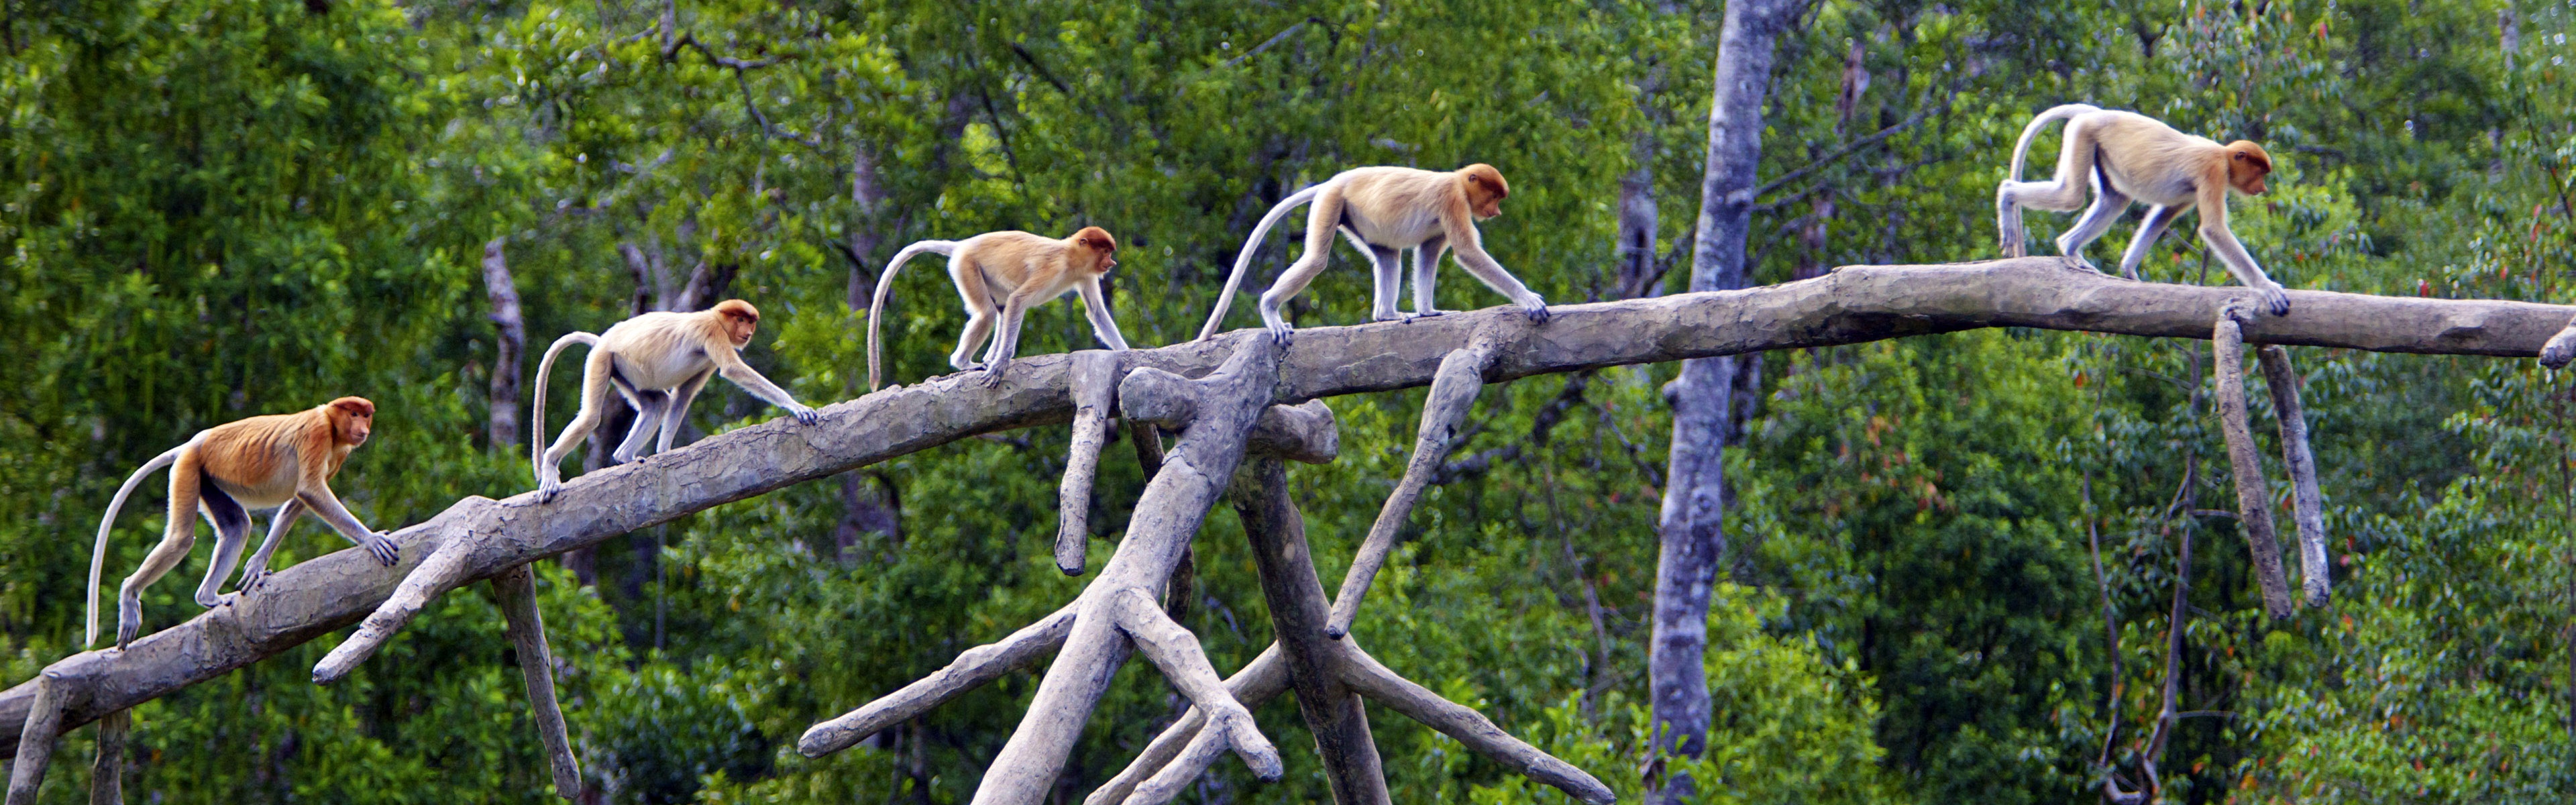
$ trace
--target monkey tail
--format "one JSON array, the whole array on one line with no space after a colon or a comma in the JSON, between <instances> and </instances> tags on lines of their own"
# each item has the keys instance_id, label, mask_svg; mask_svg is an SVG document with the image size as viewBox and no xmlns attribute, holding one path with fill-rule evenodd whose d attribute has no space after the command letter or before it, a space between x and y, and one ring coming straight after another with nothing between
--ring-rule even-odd
<instances>
[{"instance_id":1,"label":"monkey tail","mask_svg":"<svg viewBox=\"0 0 2576 805\"><path fill-rule=\"evenodd\" d=\"M532 468L541 468L548 440L544 422L547 386L551 368L559 353L570 345L579 344L595 348L600 343L600 336L591 333L575 331L562 336L552 343L543 355L534 379L533 408L530 419L530 429ZM544 477L542 469L534 469L540 481Z\"/></svg>"},{"instance_id":2,"label":"monkey tail","mask_svg":"<svg viewBox=\"0 0 2576 805\"><path fill-rule=\"evenodd\" d=\"M881 387L880 326L883 308L890 294L891 284L898 270L913 257L926 253L944 256L954 256L960 241L938 240L922 240L906 246L895 255L881 274L874 290L869 316L867 345L868 349L868 388L871 393Z\"/></svg>"},{"instance_id":3,"label":"monkey tail","mask_svg":"<svg viewBox=\"0 0 2576 805\"><path fill-rule=\"evenodd\" d=\"M1215 305L1211 315L1195 340L1206 340L1218 330L1259 247L1269 230L1295 208L1314 200L1328 181L1303 189L1281 200L1259 221L1240 252L1225 286Z\"/></svg>"},{"instance_id":4,"label":"monkey tail","mask_svg":"<svg viewBox=\"0 0 2576 805\"><path fill-rule=\"evenodd\" d=\"M2086 104L2064 104L2042 111L2027 124L2015 147L2010 164L2010 172L2006 179L2010 181L2019 181L2023 174L2027 151L2031 142L2047 123L2058 120L2068 120L2084 114L2101 111L2099 107Z\"/></svg>"},{"instance_id":5,"label":"monkey tail","mask_svg":"<svg viewBox=\"0 0 2576 805\"><path fill-rule=\"evenodd\" d=\"M202 434L177 447L173 448L147 461L130 475L115 494L106 510L98 531L89 572L84 649L94 644L99 631L98 604L105 555L109 542L111 526L131 492L150 474L173 464L182 452L202 439Z\"/></svg>"}]
</instances>

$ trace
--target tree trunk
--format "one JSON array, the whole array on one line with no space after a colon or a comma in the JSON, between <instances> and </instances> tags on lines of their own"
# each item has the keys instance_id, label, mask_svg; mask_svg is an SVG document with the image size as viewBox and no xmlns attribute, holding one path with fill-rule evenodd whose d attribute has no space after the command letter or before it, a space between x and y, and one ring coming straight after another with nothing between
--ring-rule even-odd
<instances>
[{"instance_id":1,"label":"tree trunk","mask_svg":"<svg viewBox=\"0 0 2576 805\"><path fill-rule=\"evenodd\" d=\"M485 244L482 268L491 310L489 317L497 328L496 356L492 366L488 402L489 423L487 427L489 447L497 452L510 453L520 445L518 408L520 404L521 367L525 343L525 331L519 296L505 260L503 238L496 238Z\"/></svg>"},{"instance_id":2,"label":"tree trunk","mask_svg":"<svg viewBox=\"0 0 2576 805\"><path fill-rule=\"evenodd\" d=\"M1659 210L1654 194L1651 165L1652 147L1650 136L1640 133L1635 144L1636 168L1621 179L1618 227L1616 296L1620 298L1660 295L1661 278L1656 273Z\"/></svg>"},{"instance_id":3,"label":"tree trunk","mask_svg":"<svg viewBox=\"0 0 2576 805\"><path fill-rule=\"evenodd\" d=\"M1711 711L1703 667L1708 600L1726 544L1720 528L1724 507L1722 455L1737 364L1728 356L1685 361L1679 378L1664 390L1675 414L1669 464L1658 527L1661 544L1649 652L1653 759L1647 783L1649 803L1681 802L1692 797L1695 786L1687 774L1661 774L1666 756L1697 757L1704 751ZM1727 4L1716 64L1709 137L1690 288L1694 293L1744 288L1746 248L1759 160L1763 105L1773 65L1774 40L1805 0L1738 0Z\"/></svg>"}]
</instances>

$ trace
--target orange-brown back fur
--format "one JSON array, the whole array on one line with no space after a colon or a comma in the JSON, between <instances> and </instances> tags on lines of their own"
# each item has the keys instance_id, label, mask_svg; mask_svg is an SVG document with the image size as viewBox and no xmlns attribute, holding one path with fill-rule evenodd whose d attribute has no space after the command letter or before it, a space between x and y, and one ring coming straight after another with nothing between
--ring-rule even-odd
<instances>
[{"instance_id":1,"label":"orange-brown back fur","mask_svg":"<svg viewBox=\"0 0 2576 805\"><path fill-rule=\"evenodd\" d=\"M305 484L323 482L336 475L348 455L368 438L375 408L371 402L359 397L344 397L321 406L294 413L250 417L207 429L197 448L197 462L227 493L239 498L244 506L253 509L281 504Z\"/></svg>"}]
</instances>

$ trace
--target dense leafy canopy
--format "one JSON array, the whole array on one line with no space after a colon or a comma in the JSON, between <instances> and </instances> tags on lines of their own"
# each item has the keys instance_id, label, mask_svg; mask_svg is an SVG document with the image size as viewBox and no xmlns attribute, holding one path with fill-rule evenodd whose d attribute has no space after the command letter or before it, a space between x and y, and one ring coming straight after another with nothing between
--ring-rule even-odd
<instances>
[{"instance_id":1,"label":"dense leafy canopy","mask_svg":"<svg viewBox=\"0 0 2576 805\"><path fill-rule=\"evenodd\" d=\"M360 393L384 412L337 487L378 528L418 521L464 495L508 496L531 487L526 451L485 431L496 346L478 263L500 238L536 345L671 303L703 271L768 314L750 360L810 403L849 398L863 385L863 293L902 242L1000 229L1110 228L1124 241L1114 307L1131 341L1158 346L1192 335L1253 219L1282 195L1353 164L1500 165L1515 189L1486 246L1551 301L1611 296L1619 177L1649 166L1668 244L1689 234L1720 10L1715 2L958 3L274 0L8 0L0 5L0 344L0 628L11 682L74 649L89 534L112 489L139 462L211 424ZM2178 540L2197 540L2180 705L2194 711L2164 762L2183 801L2551 801L2576 788L2568 646L2576 557L2566 380L2522 362L2298 351L2335 544L2335 604L2266 623L2235 531L2203 344L2001 330L1769 356L1733 462L1732 572L1708 623L1717 735L1691 770L1710 802L2056 802L2088 797L2105 729L2130 752L2155 710ZM2038 3L1817 0L1783 41L1764 152L1753 276L1776 283L1847 263L1943 262L1993 256L1990 193L2027 114L2066 100L2136 109L2218 138L2264 140L2282 164L2266 196L2235 201L2237 232L2290 287L2567 302L2576 242L2576 83L2564 4L2479 0ZM1078 589L1048 558L1064 429L1043 427L960 444L687 518L539 573L574 734L597 794L610 802L964 801L1035 685L1021 674L829 759L796 756L794 735L1057 607ZM1358 630L1379 658L1634 795L1641 786L1644 644L1669 366L1535 378L1486 391L1456 465L1428 497ZM345 684L309 684L318 644L139 708L129 791L158 803L546 801L550 789L494 605L451 595ZM1418 392L1341 398L1343 458L1291 474L1328 578L1364 533L1413 441ZM1374 722L1397 801L1558 801L1407 720ZM1250 560L1227 514L1196 543L1200 601L1186 622L1224 670L1271 642ZM1155 675L1124 674L1068 767L1067 798L1108 777L1182 704ZM937 374L963 316L935 268L902 277L886 323L891 380ZM1290 703L1259 712L1291 766L1275 785L1224 762L1194 795L1206 801L1317 802L1326 787ZM1366 317L1356 253L1291 308L1307 323ZM1143 480L1132 460L1103 463L1093 565L1104 559ZM160 521L158 491L138 497L117 528L110 578L139 560ZM1023 354L1093 346L1073 305L1033 313ZM715 431L777 412L716 383L691 423ZM150 628L186 618L199 557L146 596ZM2157 247L2151 278L2218 283L2187 237ZM46 801L79 802L85 764L59 763ZM310 525L289 537L281 562L342 546ZM1452 268L1444 307L1501 302ZM2090 547L2096 540L2119 640L2108 644ZM1295 251L1275 234L1255 273L1274 274Z\"/></svg>"}]
</instances>

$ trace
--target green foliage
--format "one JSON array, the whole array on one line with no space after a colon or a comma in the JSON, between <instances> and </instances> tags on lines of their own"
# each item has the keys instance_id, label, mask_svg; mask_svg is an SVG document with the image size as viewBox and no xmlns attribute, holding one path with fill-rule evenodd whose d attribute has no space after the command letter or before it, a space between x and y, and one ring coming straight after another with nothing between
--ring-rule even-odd
<instances>
[{"instance_id":1,"label":"green foliage","mask_svg":"<svg viewBox=\"0 0 2576 805\"><path fill-rule=\"evenodd\" d=\"M1482 231L1493 254L1551 301L1608 296L1620 177L1648 167L1668 249L1696 212L1721 3L1042 3L1035 4L288 0L10 1L0 16L0 338L19 358L0 365L0 629L12 681L73 650L91 519L134 465L208 425L361 393L385 412L335 488L378 528L420 521L465 495L507 496L531 487L524 449L485 433L496 354L478 267L485 242L504 245L535 345L669 303L701 269L768 314L749 360L811 403L859 392L866 290L901 243L1010 228L1058 235L1096 223L1126 243L1112 286L1122 331L1145 347L1193 335L1254 219L1284 194L1355 164L1500 165L1516 194ZM2268 624L2258 612L2211 411L2205 344L1999 330L1768 356L1755 410L1731 459L1733 579L1715 595L1706 663L1718 710L1709 754L1663 767L1692 773L1709 802L2073 801L2102 780L2101 746L2130 778L2160 697L2179 540L2195 540L2177 708L2189 711L2162 762L2172 801L2568 801L2570 488L2565 379L2522 363L2296 350L2324 483L2338 592L2331 608ZM2576 237L2567 8L2506 0L2043 3L1818 0L1781 42L1757 202L1753 276L1777 283L1848 263L1945 262L1991 255L1995 172L2030 111L2070 100L2144 110L2195 134L2263 140L2281 164L2266 196L2234 200L2232 224L2276 278L2296 288L2565 302ZM1036 427L964 442L704 513L601 547L591 581L549 562L539 581L585 781L608 802L965 802L1036 687L1016 674L834 757L801 758L795 735L1054 610L1081 588L1048 559L1064 428ZM1645 657L1669 367L1624 367L1492 386L1365 608L1355 637L1386 662L1636 797L1644 785ZM494 607L472 591L450 595L350 679L327 689L305 679L329 639L138 708L129 792L156 802L546 802L551 787ZM1337 578L1408 458L1421 391L1339 397L1343 458L1291 473L1325 577ZM1382 710L1371 717L1398 802L1560 801L1432 732ZM1261 596L1231 513L1217 512L1195 546L1199 596L1186 624L1229 671L1271 642ZM1066 772L1069 797L1113 775L1180 706L1162 679L1131 669L1112 686ZM935 269L899 278L885 324L891 381L937 375L962 317ZM1320 802L1328 790L1290 702L1257 713L1290 766L1278 784L1222 761L1194 801ZM1093 563L1104 562L1145 479L1114 444L1095 500ZM1364 319L1356 254L1289 308L1307 326ZM692 414L692 436L771 418L768 406L717 383ZM1094 346L1072 305L1032 313L1024 355ZM110 566L131 568L159 529L157 481L117 525ZM2152 250L2149 279L2223 283L2181 234ZM195 560L145 597L151 628L189 617ZM65 741L46 802L82 797L86 732ZM1251 290L1293 259L1295 221L1257 253ZM1501 300L1452 270L1440 304L1483 308ZM288 537L281 563L341 546L310 526ZM2032 214L2035 243L2072 217Z\"/></svg>"}]
</instances>

